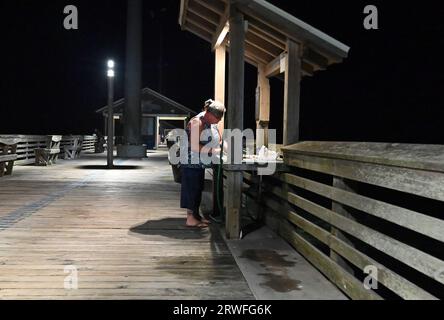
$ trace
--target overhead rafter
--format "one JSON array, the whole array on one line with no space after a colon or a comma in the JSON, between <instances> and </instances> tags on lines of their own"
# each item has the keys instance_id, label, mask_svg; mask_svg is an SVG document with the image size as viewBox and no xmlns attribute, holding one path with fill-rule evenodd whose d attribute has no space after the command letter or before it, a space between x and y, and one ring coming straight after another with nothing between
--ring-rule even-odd
<instances>
[{"instance_id":1,"label":"overhead rafter","mask_svg":"<svg viewBox=\"0 0 444 320\"><path fill-rule=\"evenodd\" d=\"M182 29L184 29L186 17L187 17L187 12L188 4L189 0L183 0L185 1L181 1L180 10L179 21L179 25L180 25Z\"/></svg>"},{"instance_id":2,"label":"overhead rafter","mask_svg":"<svg viewBox=\"0 0 444 320\"><path fill-rule=\"evenodd\" d=\"M329 64L329 60L328 59L307 46L304 47L303 57L304 61L314 66L317 66L319 70L323 70L327 68Z\"/></svg>"},{"instance_id":3,"label":"overhead rafter","mask_svg":"<svg viewBox=\"0 0 444 320\"><path fill-rule=\"evenodd\" d=\"M188 7L189 11L194 13L204 19L205 19L216 26L217 28L220 17L218 14L199 4L195 2L195 0L190 1Z\"/></svg>"},{"instance_id":4,"label":"overhead rafter","mask_svg":"<svg viewBox=\"0 0 444 320\"><path fill-rule=\"evenodd\" d=\"M246 35L246 41L256 47L260 50L265 52L270 55L274 57L280 54L283 50L262 39L258 37L253 33L249 31Z\"/></svg>"},{"instance_id":5,"label":"overhead rafter","mask_svg":"<svg viewBox=\"0 0 444 320\"><path fill-rule=\"evenodd\" d=\"M267 34L262 31L255 26L254 23L250 22L250 25L249 32L261 38L265 41L275 46L280 48L282 51L286 49L285 43L275 39L275 38L267 36Z\"/></svg>"},{"instance_id":6,"label":"overhead rafter","mask_svg":"<svg viewBox=\"0 0 444 320\"><path fill-rule=\"evenodd\" d=\"M285 65L287 56L287 52L283 52L269 63L265 65L264 72L265 76L269 78L274 77L278 77L285 72ZM314 66L308 63L304 60L302 60L302 72L303 76L312 76L316 70L315 70Z\"/></svg>"},{"instance_id":7,"label":"overhead rafter","mask_svg":"<svg viewBox=\"0 0 444 320\"><path fill-rule=\"evenodd\" d=\"M223 15L226 9L226 5L222 2L218 0L193 0L197 3L204 7L205 7L210 10L219 15Z\"/></svg>"},{"instance_id":8,"label":"overhead rafter","mask_svg":"<svg viewBox=\"0 0 444 320\"><path fill-rule=\"evenodd\" d=\"M264 0L237 0L237 5L240 11L241 11L248 16L253 16L257 19L260 19L265 25L288 38L301 43L305 43L308 42L314 44L326 54L339 62L346 57L350 48L337 40L284 11Z\"/></svg>"},{"instance_id":9,"label":"overhead rafter","mask_svg":"<svg viewBox=\"0 0 444 320\"><path fill-rule=\"evenodd\" d=\"M253 46L247 41L245 43L245 50L250 53L252 54L252 56L256 57L258 61L259 62L263 64L267 64L271 61L273 60L273 56L270 55L260 50Z\"/></svg>"},{"instance_id":10,"label":"overhead rafter","mask_svg":"<svg viewBox=\"0 0 444 320\"><path fill-rule=\"evenodd\" d=\"M206 41L211 41L211 34L207 31L201 28L201 27L191 23L188 20L185 24L186 29L190 31L192 33Z\"/></svg>"},{"instance_id":11,"label":"overhead rafter","mask_svg":"<svg viewBox=\"0 0 444 320\"><path fill-rule=\"evenodd\" d=\"M303 75L310 75L319 70L323 70L331 64L339 62L347 56L349 48L338 41L267 2L263 0L237 0L233 2L229 0L181 0L181 11L179 20L183 29L187 29L210 43L213 50L221 44L227 45L227 34L230 28L227 24L229 8L232 2L243 15L248 24L248 29L245 35L245 53L246 61L252 64L268 66L272 73L276 73L276 68L271 68L273 60L279 58L282 52L286 51L287 40L291 40L301 45L304 50L302 57L301 67Z\"/></svg>"},{"instance_id":12,"label":"overhead rafter","mask_svg":"<svg viewBox=\"0 0 444 320\"><path fill-rule=\"evenodd\" d=\"M249 22L251 25L253 29L259 30L260 33L280 44L284 49L286 46L286 37L282 34L270 27L264 23L252 17L249 17Z\"/></svg>"},{"instance_id":13,"label":"overhead rafter","mask_svg":"<svg viewBox=\"0 0 444 320\"><path fill-rule=\"evenodd\" d=\"M189 14L188 21L195 23L196 23L206 30L207 30L212 34L215 32L216 28L216 26L215 26L207 20L191 12Z\"/></svg>"}]
</instances>

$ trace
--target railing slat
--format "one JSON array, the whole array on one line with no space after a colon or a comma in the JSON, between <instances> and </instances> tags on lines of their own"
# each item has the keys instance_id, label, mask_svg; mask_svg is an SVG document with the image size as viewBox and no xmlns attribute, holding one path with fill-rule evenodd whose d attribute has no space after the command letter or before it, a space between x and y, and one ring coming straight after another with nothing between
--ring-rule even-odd
<instances>
[{"instance_id":1,"label":"railing slat","mask_svg":"<svg viewBox=\"0 0 444 320\"><path fill-rule=\"evenodd\" d=\"M282 205L273 200L269 199L265 201L267 206L280 215L280 217L285 218L306 232L310 234L328 246L340 255L362 270L367 266L371 265L378 268L378 279L381 283L404 299L418 299L435 300L437 298L427 292L379 263L336 237L327 231L300 216L296 213L288 210L284 212Z\"/></svg>"},{"instance_id":2,"label":"railing slat","mask_svg":"<svg viewBox=\"0 0 444 320\"><path fill-rule=\"evenodd\" d=\"M307 241L305 239L292 229L288 222L284 222L280 229L280 235L282 236L300 252L308 260L313 264L331 280L335 284L347 293L352 299L367 300L381 300L381 297L373 291L365 289L362 282L359 281L314 246Z\"/></svg>"},{"instance_id":3,"label":"railing slat","mask_svg":"<svg viewBox=\"0 0 444 320\"><path fill-rule=\"evenodd\" d=\"M294 153L318 157L324 157L378 164L386 166L394 166L415 169L444 172L444 145L438 145L383 143L357 142L305 141L282 149L287 156L291 157Z\"/></svg>"},{"instance_id":4,"label":"railing slat","mask_svg":"<svg viewBox=\"0 0 444 320\"><path fill-rule=\"evenodd\" d=\"M437 281L444 284L444 278L435 276L444 269L444 261L436 258L428 254L381 233L377 231L346 218L330 210L290 192L286 197L280 188L274 187L273 193L282 198L286 199L294 205L312 214L318 218L366 243L371 246L404 263Z\"/></svg>"},{"instance_id":5,"label":"railing slat","mask_svg":"<svg viewBox=\"0 0 444 320\"><path fill-rule=\"evenodd\" d=\"M291 174L282 174L281 180L292 185L309 191L354 208L404 227L440 241L444 241L444 221L439 219L435 218L403 208L380 201L369 198L361 195L336 188L317 182Z\"/></svg>"},{"instance_id":6,"label":"railing slat","mask_svg":"<svg viewBox=\"0 0 444 320\"><path fill-rule=\"evenodd\" d=\"M332 175L374 185L404 192L435 200L444 201L444 174L439 172L428 171L388 166L345 160L326 158L315 158L303 155L294 154L289 158L285 159L285 163L291 166L295 166L300 168Z\"/></svg>"}]
</instances>

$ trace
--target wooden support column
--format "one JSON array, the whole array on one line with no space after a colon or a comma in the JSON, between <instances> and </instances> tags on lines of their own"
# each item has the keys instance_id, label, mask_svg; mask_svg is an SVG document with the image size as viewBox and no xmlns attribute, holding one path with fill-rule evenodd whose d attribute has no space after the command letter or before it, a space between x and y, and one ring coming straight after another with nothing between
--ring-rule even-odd
<instances>
[{"instance_id":1,"label":"wooden support column","mask_svg":"<svg viewBox=\"0 0 444 320\"><path fill-rule=\"evenodd\" d=\"M225 105L225 84L226 76L225 78L226 72L226 47L223 43L223 45L219 46L215 50L215 100L219 101ZM223 135L224 123L224 118L218 125L220 131Z\"/></svg>"},{"instance_id":2,"label":"wooden support column","mask_svg":"<svg viewBox=\"0 0 444 320\"><path fill-rule=\"evenodd\" d=\"M234 4L231 4L230 13L230 30L229 75L229 83L228 106L227 111L228 125L230 129L238 129L243 130L244 96L244 74L245 62L244 58L245 50L245 30L244 17L236 8ZM239 239L240 235L240 217L242 190L243 172L227 172L227 193L225 196L226 202L226 235L228 239ZM243 146L237 146L239 149ZM237 150L239 153L243 150Z\"/></svg>"},{"instance_id":3,"label":"wooden support column","mask_svg":"<svg viewBox=\"0 0 444 320\"><path fill-rule=\"evenodd\" d=\"M263 144L268 148L268 130L270 118L270 84L265 72L266 66L262 65L258 65L258 85L256 91L256 122L257 126L256 141L256 148L260 148ZM264 130L261 134L259 131L260 129Z\"/></svg>"},{"instance_id":4,"label":"wooden support column","mask_svg":"<svg viewBox=\"0 0 444 320\"><path fill-rule=\"evenodd\" d=\"M225 101L226 59L226 46L223 44L215 48L215 100L219 101L225 105ZM223 214L219 208L218 200L220 200L223 204L223 192L220 193L219 199L217 195L219 189L221 191L223 190L223 180L221 179L217 182L218 172L217 167L213 167L213 185L212 183L213 191L213 216L219 217ZM223 118L218 125L219 132L223 136L224 127L224 123L225 119Z\"/></svg>"},{"instance_id":5,"label":"wooden support column","mask_svg":"<svg viewBox=\"0 0 444 320\"><path fill-rule=\"evenodd\" d=\"M283 142L284 146L293 144L299 142L299 130L300 108L300 86L302 74L302 46L291 40L287 40L287 57L285 61L285 81L284 106Z\"/></svg>"}]
</instances>

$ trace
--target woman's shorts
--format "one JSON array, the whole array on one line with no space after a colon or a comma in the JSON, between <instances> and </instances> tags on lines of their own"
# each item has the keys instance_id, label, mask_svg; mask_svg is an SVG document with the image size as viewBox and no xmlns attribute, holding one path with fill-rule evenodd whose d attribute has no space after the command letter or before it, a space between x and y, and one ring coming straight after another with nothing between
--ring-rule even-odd
<instances>
[{"instance_id":1,"label":"woman's shorts","mask_svg":"<svg viewBox=\"0 0 444 320\"><path fill-rule=\"evenodd\" d=\"M196 168L181 167L181 203L180 201L181 208L183 208L198 212L201 203L203 188L204 190L205 170L206 169Z\"/></svg>"}]
</instances>

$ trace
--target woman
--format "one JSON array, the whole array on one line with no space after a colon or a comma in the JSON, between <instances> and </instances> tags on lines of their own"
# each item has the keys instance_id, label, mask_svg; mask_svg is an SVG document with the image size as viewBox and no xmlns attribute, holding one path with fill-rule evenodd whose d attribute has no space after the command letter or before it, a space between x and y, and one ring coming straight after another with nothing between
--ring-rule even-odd
<instances>
[{"instance_id":1,"label":"woman","mask_svg":"<svg viewBox=\"0 0 444 320\"><path fill-rule=\"evenodd\" d=\"M181 163L181 208L187 209L187 215L186 226L190 227L207 228L209 221L200 217L199 210L204 187L205 173L205 169L212 165L204 160L200 155L209 155L220 152L220 147L214 147L215 144L207 145L211 142L217 141L216 145L219 146L222 138L218 131L214 129L214 125L220 122L223 117L225 110L224 105L217 101L206 102L206 110L190 120L187 127L188 141L188 163ZM203 131L207 131L204 136L209 137L203 141L201 139Z\"/></svg>"}]
</instances>

